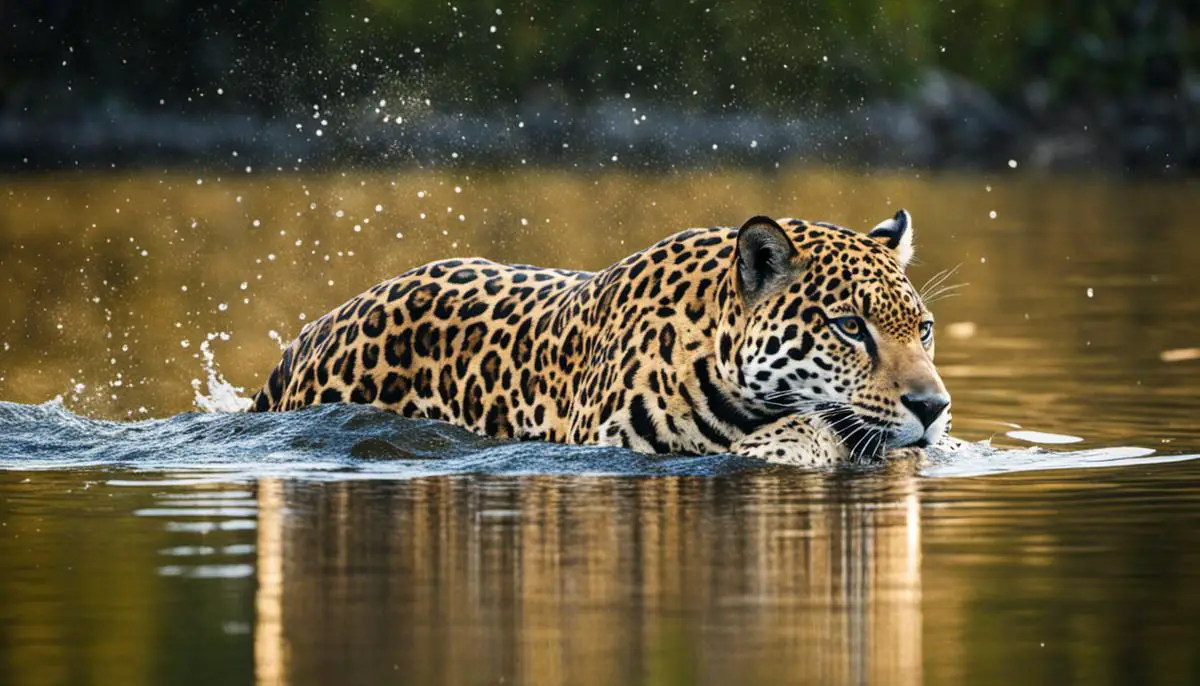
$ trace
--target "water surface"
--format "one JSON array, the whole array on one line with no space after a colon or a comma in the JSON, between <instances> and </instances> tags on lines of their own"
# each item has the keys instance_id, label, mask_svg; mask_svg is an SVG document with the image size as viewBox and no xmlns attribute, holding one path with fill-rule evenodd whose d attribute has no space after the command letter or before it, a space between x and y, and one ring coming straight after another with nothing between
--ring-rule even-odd
<instances>
[{"instance_id":1,"label":"water surface","mask_svg":"<svg viewBox=\"0 0 1200 686\"><path fill-rule=\"evenodd\" d=\"M9 179L0 195L0 412L0 684L87 683L646 683L1094 683L1200 683L1200 469L1200 328L1200 241L1193 230L1195 187L1013 177L933 177L788 172L767 176L718 171L652 176L436 171L395 174L61 176ZM196 412L196 404L228 406L232 385L253 389L302 324L377 281L428 259L458 254L593 270L686 225L736 224L754 214L796 215L866 228L901 206L914 212L919 256L915 282L956 264L957 295L937 302L938 362L954 397L956 434L974 442L965 453L878 468L813 473L720 456L653 458L618 450L490 441L432 422L410 422L362 407L325 407L284 416Z\"/></svg>"}]
</instances>

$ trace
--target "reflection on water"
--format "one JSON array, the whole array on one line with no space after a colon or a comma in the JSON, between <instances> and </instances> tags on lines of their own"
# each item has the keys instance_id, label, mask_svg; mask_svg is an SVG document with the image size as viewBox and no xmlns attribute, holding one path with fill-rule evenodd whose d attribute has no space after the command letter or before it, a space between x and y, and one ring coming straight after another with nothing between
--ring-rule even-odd
<instances>
[{"instance_id":1,"label":"reflection on water","mask_svg":"<svg viewBox=\"0 0 1200 686\"><path fill-rule=\"evenodd\" d=\"M928 479L901 473L837 475L780 470L714 477L473 476L319 482L266 477L247 484L222 484L217 473L131 474L94 469L36 474L0 473L0 683L15 686L67 683L176 684L477 683L576 684L919 684L1197 683L1200 671L1193 652L1200 638L1200 500L1195 461L1143 470L1123 469L1012 475L982 479Z\"/></svg>"},{"instance_id":2,"label":"reflection on water","mask_svg":"<svg viewBox=\"0 0 1200 686\"><path fill-rule=\"evenodd\" d=\"M714 683L922 683L920 513L914 478L865 484L810 476L791 479L752 477L724 483L701 479L668 478L619 481L569 478L491 479L441 479L384 485L354 481L319 490L267 480L261 487L260 570L257 666L260 683L322 684L353 672L366 684L402 677L410 683L502 683L583 684L683 682Z\"/></svg>"}]
</instances>

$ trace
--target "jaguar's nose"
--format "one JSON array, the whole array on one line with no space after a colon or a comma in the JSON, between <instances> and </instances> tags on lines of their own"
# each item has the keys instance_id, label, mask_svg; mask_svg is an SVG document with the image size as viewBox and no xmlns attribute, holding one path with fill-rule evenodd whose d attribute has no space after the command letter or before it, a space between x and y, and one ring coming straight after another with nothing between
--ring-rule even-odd
<instances>
[{"instance_id":1,"label":"jaguar's nose","mask_svg":"<svg viewBox=\"0 0 1200 686\"><path fill-rule=\"evenodd\" d=\"M944 394L939 393L931 394L920 394L908 393L901 396L901 402L906 407L916 416L926 429L936 421L941 414L950 404L949 398Z\"/></svg>"}]
</instances>

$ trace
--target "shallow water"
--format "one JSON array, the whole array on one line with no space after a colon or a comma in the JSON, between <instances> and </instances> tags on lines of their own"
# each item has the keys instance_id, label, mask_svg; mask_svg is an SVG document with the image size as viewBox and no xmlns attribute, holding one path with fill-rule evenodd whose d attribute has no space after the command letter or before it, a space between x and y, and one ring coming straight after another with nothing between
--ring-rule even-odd
<instances>
[{"instance_id":1,"label":"shallow water","mask_svg":"<svg viewBox=\"0 0 1200 686\"><path fill-rule=\"evenodd\" d=\"M649 683L1200 683L1200 467L1200 240L1192 230L1195 187L997 177L851 176L802 171L769 177L719 172L647 177L553 174L472 175L449 172L298 177L50 177L10 180L0 215L0 399L0 465L0 683ZM436 423L408 421L362 407L326 407L282 416L187 412L197 405L229 407L232 384L252 388L279 355L276 340L375 281L436 256L478 254L509 260L595 269L683 225L732 224L760 211L870 226L902 204L915 213L919 256L915 282L956 264L960 295L938 302L938 361L954 396L956 434L975 442L959 454L877 468L811 473L725 457L653 458L618 450L489 441Z\"/></svg>"}]
</instances>

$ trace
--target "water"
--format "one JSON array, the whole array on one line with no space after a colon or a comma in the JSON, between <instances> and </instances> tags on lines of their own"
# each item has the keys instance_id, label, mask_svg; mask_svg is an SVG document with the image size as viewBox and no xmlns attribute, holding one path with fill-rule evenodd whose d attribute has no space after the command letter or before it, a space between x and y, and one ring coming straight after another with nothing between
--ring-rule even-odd
<instances>
[{"instance_id":1,"label":"water","mask_svg":"<svg viewBox=\"0 0 1200 686\"><path fill-rule=\"evenodd\" d=\"M179 176L22 178L5 183L0 214L0 487L0 683L648 683L1200 683L1200 630L1200 393L1200 239L1195 238L1193 187L1005 177L855 176L800 171L768 177L721 172L643 177L536 172L501 176L449 172L238 178ZM959 295L938 302L938 362L955 400L955 433L973 443L961 453L873 469L812 473L724 457L656 458L618 450L490 441L432 422L407 421L364 407L323 407L282 416L228 413L261 379L299 326L375 281L435 256L466 255L595 269L680 226L732 223L763 211L871 226L901 203L915 215L919 260L915 282L956 264Z\"/></svg>"}]
</instances>

